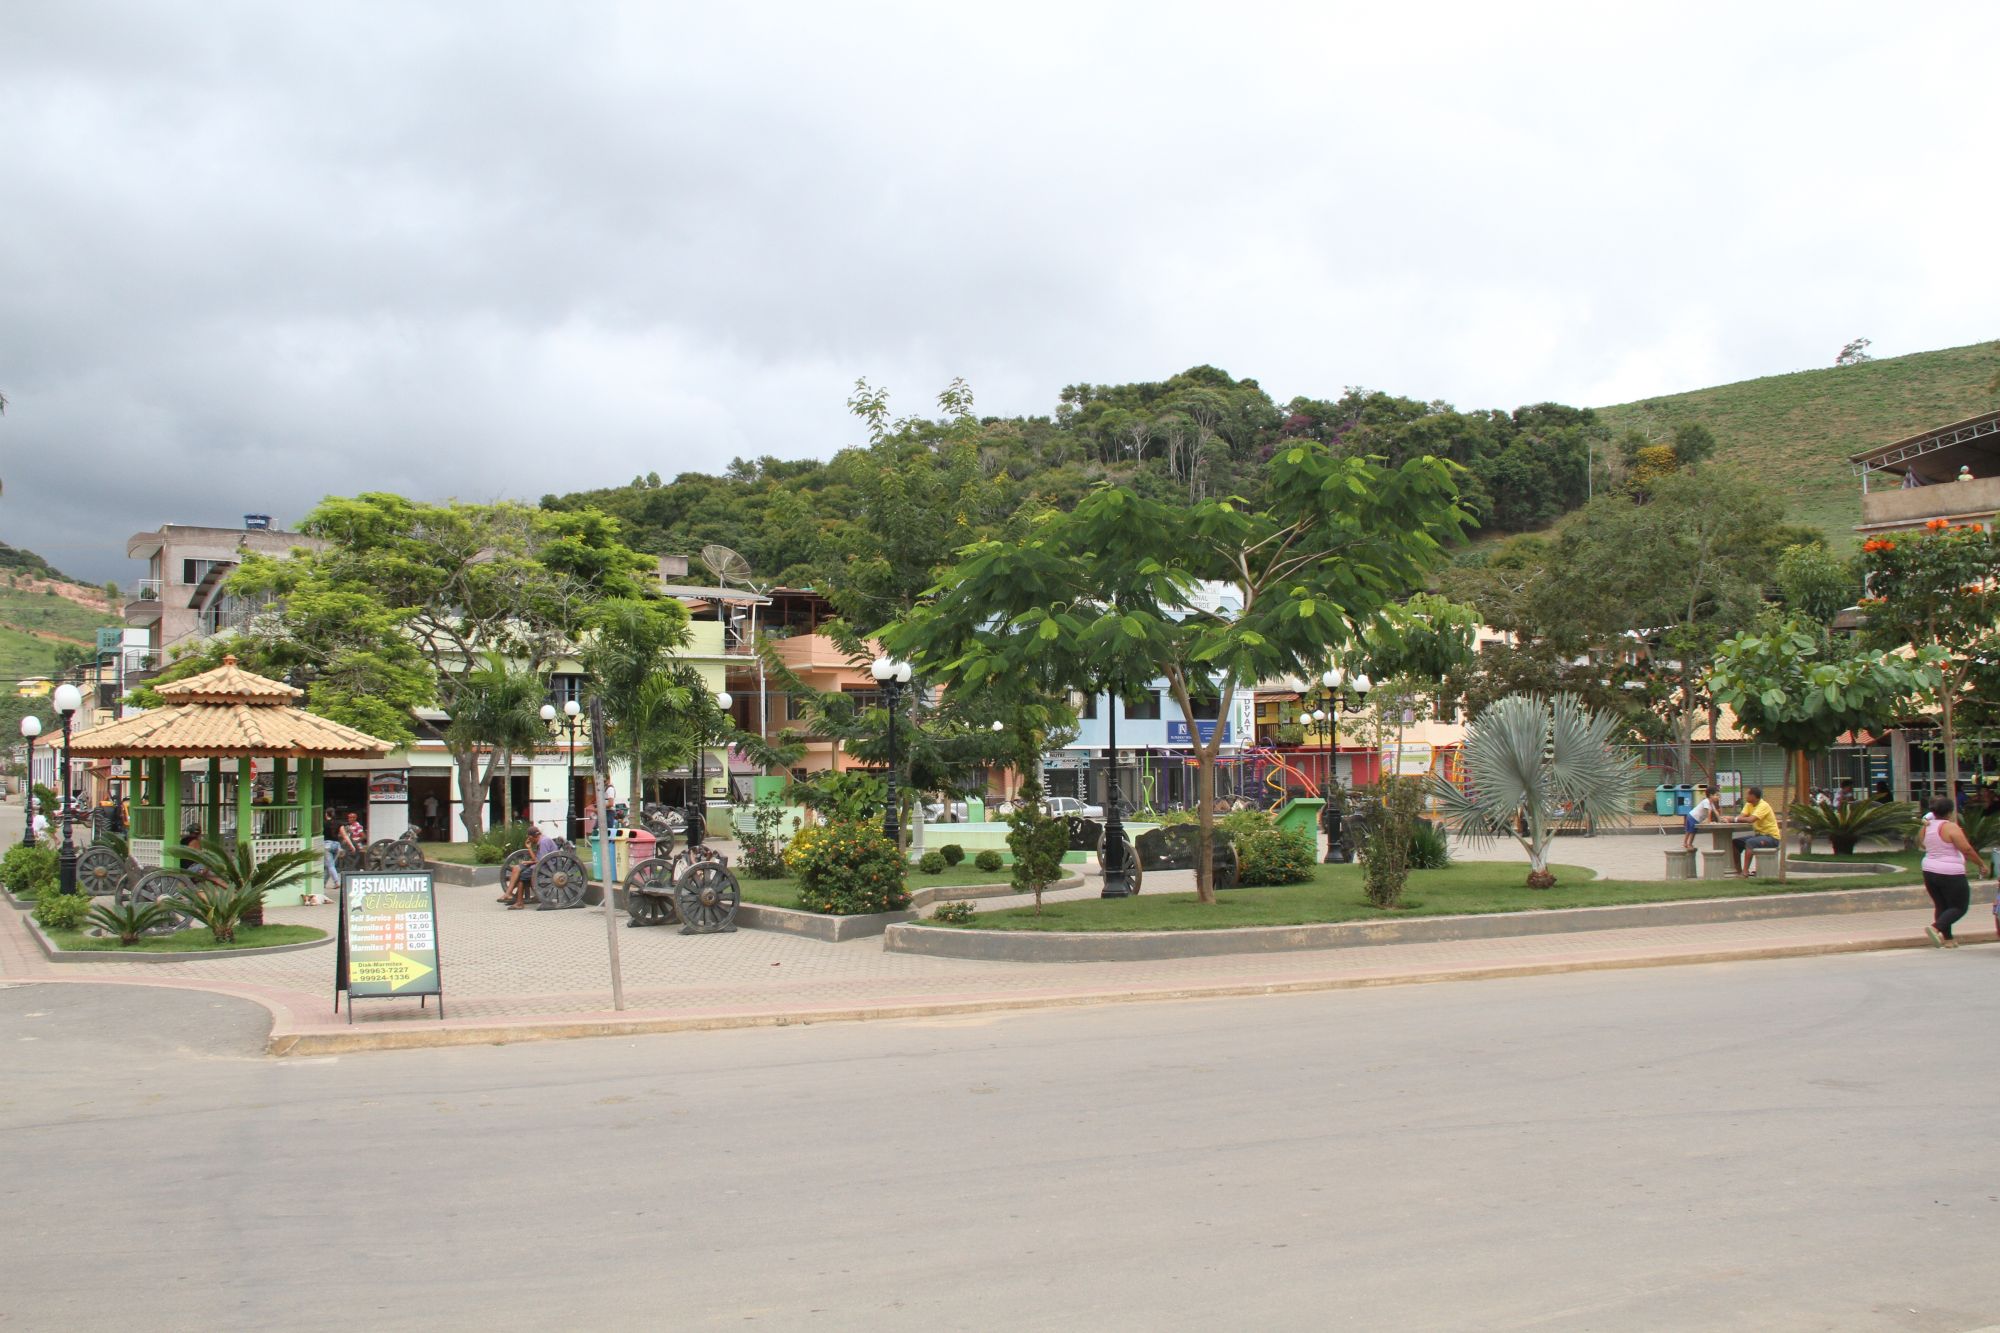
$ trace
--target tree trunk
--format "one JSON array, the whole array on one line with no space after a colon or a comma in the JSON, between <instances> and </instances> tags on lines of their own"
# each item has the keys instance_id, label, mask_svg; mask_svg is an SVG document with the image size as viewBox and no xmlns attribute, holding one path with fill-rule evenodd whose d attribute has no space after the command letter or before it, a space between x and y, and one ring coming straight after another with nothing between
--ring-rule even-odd
<instances>
[{"instance_id":1,"label":"tree trunk","mask_svg":"<svg viewBox=\"0 0 2000 1333\"><path fill-rule=\"evenodd\" d=\"M511 825L514 821L511 780L513 775L513 755L511 746L507 746L502 764L501 787L501 822L503 827Z\"/></svg>"},{"instance_id":2,"label":"tree trunk","mask_svg":"<svg viewBox=\"0 0 2000 1333\"><path fill-rule=\"evenodd\" d=\"M469 749L458 749L451 752L454 765L457 771L461 796L460 820L469 840L476 840L484 834L483 806L483 787L479 780L477 754Z\"/></svg>"},{"instance_id":3,"label":"tree trunk","mask_svg":"<svg viewBox=\"0 0 2000 1333\"><path fill-rule=\"evenodd\" d=\"M1955 808L1958 779L1958 763L1955 740L1954 701L1956 682L1951 673L1947 672L1940 693L1940 717L1942 742L1944 751L1946 784L1944 795L1952 800Z\"/></svg>"},{"instance_id":4,"label":"tree trunk","mask_svg":"<svg viewBox=\"0 0 2000 1333\"><path fill-rule=\"evenodd\" d=\"M1196 731L1197 742L1194 747L1197 770L1198 832L1195 867L1197 901L1212 905L1216 900L1212 872L1215 831L1214 810L1214 775L1213 756L1199 744Z\"/></svg>"}]
</instances>

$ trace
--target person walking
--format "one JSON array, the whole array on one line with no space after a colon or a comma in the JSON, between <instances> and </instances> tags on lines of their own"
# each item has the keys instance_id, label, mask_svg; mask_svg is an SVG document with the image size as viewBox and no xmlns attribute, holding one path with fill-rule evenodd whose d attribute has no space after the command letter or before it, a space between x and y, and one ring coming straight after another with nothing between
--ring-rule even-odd
<instances>
[{"instance_id":1,"label":"person walking","mask_svg":"<svg viewBox=\"0 0 2000 1333\"><path fill-rule=\"evenodd\" d=\"M1933 924L1926 928L1926 935L1936 947L1956 947L1952 927L1969 910L1970 888L1966 871L1968 857L1984 876L1988 866L1953 818L1953 802L1946 796L1932 802L1931 819L1922 826L1920 837L1925 855L1921 863L1925 886L1935 908Z\"/></svg>"},{"instance_id":2,"label":"person walking","mask_svg":"<svg viewBox=\"0 0 2000 1333\"><path fill-rule=\"evenodd\" d=\"M341 850L340 829L335 812L329 810L324 813L322 837L324 860L324 880L329 893L337 894L341 884L341 876L338 864L338 857Z\"/></svg>"}]
</instances>

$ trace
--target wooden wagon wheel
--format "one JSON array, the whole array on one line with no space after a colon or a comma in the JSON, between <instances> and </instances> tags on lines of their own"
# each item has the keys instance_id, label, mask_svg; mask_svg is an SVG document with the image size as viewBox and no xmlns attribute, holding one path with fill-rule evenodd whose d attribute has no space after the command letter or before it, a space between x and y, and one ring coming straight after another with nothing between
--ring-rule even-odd
<instances>
[{"instance_id":1,"label":"wooden wagon wheel","mask_svg":"<svg viewBox=\"0 0 2000 1333\"><path fill-rule=\"evenodd\" d=\"M386 858L386 865L389 869L409 871L422 870L426 863L425 855L415 840L399 839L389 843Z\"/></svg>"},{"instance_id":2,"label":"wooden wagon wheel","mask_svg":"<svg viewBox=\"0 0 2000 1333\"><path fill-rule=\"evenodd\" d=\"M715 861L703 861L693 866L675 881L675 892L679 914L684 923L682 934L715 933L735 930L734 919L740 899L740 887L734 875L726 867Z\"/></svg>"},{"instance_id":3,"label":"wooden wagon wheel","mask_svg":"<svg viewBox=\"0 0 2000 1333\"><path fill-rule=\"evenodd\" d=\"M365 852L365 869L372 871L379 871L390 868L392 856L397 845L396 840L382 839L369 844Z\"/></svg>"},{"instance_id":4,"label":"wooden wagon wheel","mask_svg":"<svg viewBox=\"0 0 2000 1333\"><path fill-rule=\"evenodd\" d=\"M99 844L86 849L76 860L77 891L95 897L120 895L126 879L127 864L124 856L109 846Z\"/></svg>"},{"instance_id":5,"label":"wooden wagon wheel","mask_svg":"<svg viewBox=\"0 0 2000 1333\"><path fill-rule=\"evenodd\" d=\"M543 857L534 865L532 883L542 911L582 906L589 883L588 873L578 859L570 852L558 851Z\"/></svg>"},{"instance_id":6,"label":"wooden wagon wheel","mask_svg":"<svg viewBox=\"0 0 2000 1333\"><path fill-rule=\"evenodd\" d=\"M1142 870L1133 839L1128 836L1123 839L1124 847L1124 862L1130 885L1130 895L1137 895L1140 891ZM1108 837L1101 834L1096 848L1101 874L1105 863L1105 855L1108 848Z\"/></svg>"},{"instance_id":7,"label":"wooden wagon wheel","mask_svg":"<svg viewBox=\"0 0 2000 1333\"><path fill-rule=\"evenodd\" d=\"M668 858L650 857L634 865L625 885L630 926L641 927L667 924L677 919L673 893L673 874Z\"/></svg>"},{"instance_id":8,"label":"wooden wagon wheel","mask_svg":"<svg viewBox=\"0 0 2000 1333\"><path fill-rule=\"evenodd\" d=\"M186 876L172 871L155 870L141 876L131 891L131 902L136 903L167 903L186 894L190 888L190 882ZM152 935L164 935L171 934L187 927L191 919L186 914L169 909L157 924L145 933Z\"/></svg>"},{"instance_id":9,"label":"wooden wagon wheel","mask_svg":"<svg viewBox=\"0 0 2000 1333\"><path fill-rule=\"evenodd\" d=\"M344 849L336 855L336 867L340 873L345 874L364 871L369 869L366 850L356 851Z\"/></svg>"}]
</instances>

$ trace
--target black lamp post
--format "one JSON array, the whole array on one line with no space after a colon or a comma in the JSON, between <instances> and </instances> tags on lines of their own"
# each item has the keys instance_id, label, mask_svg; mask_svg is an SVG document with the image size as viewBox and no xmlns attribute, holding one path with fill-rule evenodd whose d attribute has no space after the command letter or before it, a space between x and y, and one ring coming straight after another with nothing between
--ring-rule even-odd
<instances>
[{"instance_id":1,"label":"black lamp post","mask_svg":"<svg viewBox=\"0 0 2000 1333\"><path fill-rule=\"evenodd\" d=\"M1323 722L1327 729L1327 756L1326 779L1323 789L1327 794L1327 804L1324 808L1323 819L1327 834L1328 846L1324 861L1329 864L1345 864L1347 857L1341 846L1341 828L1331 802L1331 795L1337 783L1336 772L1338 719L1342 712L1359 713L1364 707L1373 683L1365 673L1358 673L1350 678L1337 666L1322 674L1321 683L1326 705L1324 709L1315 709L1311 715L1316 722Z\"/></svg>"},{"instance_id":2,"label":"black lamp post","mask_svg":"<svg viewBox=\"0 0 2000 1333\"><path fill-rule=\"evenodd\" d=\"M59 854L59 890L64 895L75 895L77 880L77 852L72 839L73 802L69 797L71 736L73 716L81 707L81 693L74 684L64 683L54 690L53 705L62 720L63 750L58 787L61 810L63 840Z\"/></svg>"},{"instance_id":3,"label":"black lamp post","mask_svg":"<svg viewBox=\"0 0 2000 1333\"><path fill-rule=\"evenodd\" d=\"M574 766L575 738L581 710L579 702L573 698L565 701L561 709L568 748L566 752L566 797L565 840L575 841L578 833L575 821L574 796ZM546 724L553 725L558 715L555 704L544 704L539 713Z\"/></svg>"},{"instance_id":4,"label":"black lamp post","mask_svg":"<svg viewBox=\"0 0 2000 1333\"><path fill-rule=\"evenodd\" d=\"M1116 715L1123 702L1114 691L1107 696L1107 780L1104 830L1105 846L1102 868L1101 898L1129 897L1133 892L1130 872L1125 859L1119 758L1116 737Z\"/></svg>"},{"instance_id":5,"label":"black lamp post","mask_svg":"<svg viewBox=\"0 0 2000 1333\"><path fill-rule=\"evenodd\" d=\"M24 715L20 721L20 731L26 743L26 772L25 827L21 845L33 847L36 843L34 821L36 810L33 775L33 751L35 738L42 731L39 719L33 715Z\"/></svg>"},{"instance_id":6,"label":"black lamp post","mask_svg":"<svg viewBox=\"0 0 2000 1333\"><path fill-rule=\"evenodd\" d=\"M875 659L871 665L871 674L883 690L888 711L888 796L883 823L883 835L900 848L900 823L898 810L896 720L902 689L912 678L912 664L883 656Z\"/></svg>"}]
</instances>

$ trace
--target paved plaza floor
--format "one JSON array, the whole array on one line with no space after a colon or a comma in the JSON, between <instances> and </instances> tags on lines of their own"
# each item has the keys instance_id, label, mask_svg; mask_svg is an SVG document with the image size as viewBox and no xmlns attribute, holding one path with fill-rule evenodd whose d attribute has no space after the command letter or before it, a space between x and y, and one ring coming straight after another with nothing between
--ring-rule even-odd
<instances>
[{"instance_id":1,"label":"paved plaza floor","mask_svg":"<svg viewBox=\"0 0 2000 1333\"><path fill-rule=\"evenodd\" d=\"M325 1049L344 1042L371 1045L444 1043L667 1028L738 1026L1161 998L1238 995L1709 960L1864 950L1921 943L1923 912L1882 912L1154 961L1029 964L946 959L885 952L876 937L831 945L769 930L686 937L673 928L630 929L617 917L626 1009L614 1011L602 909L508 912L491 887L438 885L441 971L449 1017L441 1024L413 1000L366 1001L352 1016L334 1014L332 947L249 957L145 963L121 960L55 964L43 957L17 911L0 912L0 978L9 981L108 981L211 990L257 1000L272 1014L274 1049ZM1625 879L1660 861L1660 836L1564 838L1556 860ZM334 929L332 906L271 908L270 919ZM1149 892L1192 889L1191 873L1149 875ZM1520 859L1518 846L1497 842L1464 854L1493 859ZM1095 877L1058 897L1095 895ZM1991 938L1976 912L1967 937Z\"/></svg>"}]
</instances>

